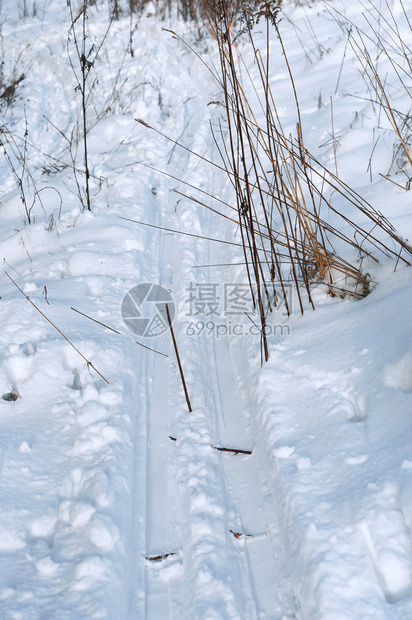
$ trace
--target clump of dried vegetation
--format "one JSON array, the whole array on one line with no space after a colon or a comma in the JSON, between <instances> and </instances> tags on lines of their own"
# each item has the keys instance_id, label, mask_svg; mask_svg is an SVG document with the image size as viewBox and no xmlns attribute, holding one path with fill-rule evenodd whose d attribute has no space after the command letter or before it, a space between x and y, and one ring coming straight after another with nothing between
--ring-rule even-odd
<instances>
[{"instance_id":1,"label":"clump of dried vegetation","mask_svg":"<svg viewBox=\"0 0 412 620\"><path fill-rule=\"evenodd\" d=\"M321 164L305 146L299 104L292 73L278 21L282 1L264 0L255 4L233 3L226 0L205 0L201 6L201 12L218 44L225 113L225 126L212 130L228 178L233 187L236 198L235 214L218 208L222 216L236 222L240 231L246 268L253 299L260 318L262 360L269 358L266 328L268 315L280 301L290 315L286 287L292 285L296 291L301 313L307 305L315 309L313 290L324 287L330 296L362 298L370 292L370 275L364 270L364 264L378 262L382 255L408 264L412 263L412 248L397 232L385 217L334 173ZM284 131L269 77L272 68L271 43L275 37L279 41L283 59L277 56L276 63L283 62L289 75L296 116L296 132L291 136ZM404 138L406 118L402 118L402 128L389 102L384 85L367 53L358 48L358 56L380 102L392 124L409 161L410 157ZM259 78L255 82L247 71L238 42L246 39L253 52ZM255 42L255 25L265 29L266 48L263 53ZM403 44L402 50L410 63L409 49ZM400 66L393 65L401 78Z\"/></svg>"}]
</instances>

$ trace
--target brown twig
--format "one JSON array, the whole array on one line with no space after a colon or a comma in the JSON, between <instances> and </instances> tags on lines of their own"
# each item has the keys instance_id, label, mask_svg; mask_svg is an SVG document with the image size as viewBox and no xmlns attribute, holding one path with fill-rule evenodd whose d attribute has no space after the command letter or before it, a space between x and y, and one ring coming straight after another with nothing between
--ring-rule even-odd
<instances>
[{"instance_id":1,"label":"brown twig","mask_svg":"<svg viewBox=\"0 0 412 620\"><path fill-rule=\"evenodd\" d=\"M178 552L169 552L171 553L167 553L160 555L150 556L146 556L146 560L153 561L160 561L165 559L169 557L178 555Z\"/></svg>"},{"instance_id":2,"label":"brown twig","mask_svg":"<svg viewBox=\"0 0 412 620\"><path fill-rule=\"evenodd\" d=\"M188 408L189 412L192 412L192 409L185 380L183 371L178 350L175 336L171 320L168 304L166 303L165 305L167 317L171 334L175 352L178 364L180 374L183 387Z\"/></svg>"},{"instance_id":3,"label":"brown twig","mask_svg":"<svg viewBox=\"0 0 412 620\"><path fill-rule=\"evenodd\" d=\"M76 312L94 322L119 335L121 335L121 333L116 330L97 320L79 311L72 307L71 308L72 310ZM143 344L137 341L135 341L135 343L142 347L165 357L168 357L168 355L158 351Z\"/></svg>"},{"instance_id":4,"label":"brown twig","mask_svg":"<svg viewBox=\"0 0 412 620\"><path fill-rule=\"evenodd\" d=\"M88 367L91 367L108 385L109 382L95 367L77 348L63 333L35 304L24 292L17 284L9 274L5 270L6 275L31 305L42 315L71 346L86 362Z\"/></svg>"},{"instance_id":5,"label":"brown twig","mask_svg":"<svg viewBox=\"0 0 412 620\"><path fill-rule=\"evenodd\" d=\"M214 449L215 449L222 452L227 452L235 454L235 455L240 454L251 455L252 453L252 451L245 450L241 449L235 449L222 447L214 446L213 445Z\"/></svg>"}]
</instances>

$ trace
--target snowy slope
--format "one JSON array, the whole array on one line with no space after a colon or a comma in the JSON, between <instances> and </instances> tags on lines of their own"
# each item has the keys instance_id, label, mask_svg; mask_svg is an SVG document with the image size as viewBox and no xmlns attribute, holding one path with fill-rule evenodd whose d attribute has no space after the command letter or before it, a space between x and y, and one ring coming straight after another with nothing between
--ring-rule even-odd
<instances>
[{"instance_id":1,"label":"snowy slope","mask_svg":"<svg viewBox=\"0 0 412 620\"><path fill-rule=\"evenodd\" d=\"M112 25L91 74L88 114L92 209L84 210L78 196L85 184L80 99L67 50L76 61L69 35L70 13L64 2L41 3L23 19L21 6L2 1L1 44L5 85L24 74L13 101L1 105L3 155L0 160L0 233L3 264L0 298L0 618L27 619L280 619L318 620L409 619L412 615L412 443L411 420L412 367L410 310L412 271L387 259L370 272L376 284L364 301L330 298L321 290L315 291L317 308L299 315L296 299L289 320L281 308L272 313L269 362L261 366L258 335L242 311L250 305L231 305L235 291L247 291L242 248L169 232L174 230L239 243L235 225L174 191L186 193L217 209L216 199L233 202L232 190L223 171L195 155L221 164L209 127L223 123L222 94L216 76L218 59L215 41L204 31L172 14L160 21L149 4L140 17L123 15ZM347 36L347 19L368 30L360 3L335 2L339 15L325 3L285 3L280 25L299 94L306 147L390 220L404 238L411 238L410 193L386 178L396 140L377 104L373 103ZM159 285L172 296L173 326L193 411L189 414L169 330L150 336L134 333L122 319L122 301L139 284ZM278 43L274 37L271 80L285 128L293 132L296 120L290 84ZM89 42L100 43L108 26L108 7L99 3L88 11ZM154 318L154 304L147 298L128 298L128 311ZM408 113L409 101L383 60L382 75L388 74L396 104ZM410 32L397 0L390 4L406 41ZM256 69L248 43L238 44L252 75ZM391 178L405 186L406 176L393 170ZM16 179L22 179L26 209ZM170 229L161 231L129 220ZM331 134L337 137L336 160ZM140 118L161 134L136 121Z\"/></svg>"}]
</instances>

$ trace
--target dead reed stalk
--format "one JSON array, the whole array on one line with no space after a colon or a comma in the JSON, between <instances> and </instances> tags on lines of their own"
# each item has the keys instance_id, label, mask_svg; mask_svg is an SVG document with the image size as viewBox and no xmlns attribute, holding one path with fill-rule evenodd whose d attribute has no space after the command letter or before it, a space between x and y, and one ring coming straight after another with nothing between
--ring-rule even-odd
<instances>
[{"instance_id":1,"label":"dead reed stalk","mask_svg":"<svg viewBox=\"0 0 412 620\"><path fill-rule=\"evenodd\" d=\"M192 408L188 393L187 387L179 354L176 340L173 328L168 305L166 302L165 306L168 322L172 338L174 348L179 369L181 379L184 391L185 397L189 412L192 413Z\"/></svg>"},{"instance_id":2,"label":"dead reed stalk","mask_svg":"<svg viewBox=\"0 0 412 620\"><path fill-rule=\"evenodd\" d=\"M73 42L75 52L76 62L73 60L68 47L68 55L70 64L77 83L76 91L80 92L81 102L82 129L84 154L83 154L85 173L85 188L86 206L89 211L91 210L90 183L90 173L88 151L88 134L87 113L90 96L96 81L93 81L89 89L88 85L88 81L109 31L115 15L117 4L112 8L108 26L98 46L94 43L87 46L88 36L86 25L88 17L87 11L91 3L90 0L82 0L81 7L76 15L73 11L72 0L67 0L70 13L71 24L69 30L68 43ZM83 203L83 199L80 188L78 189L80 201ZM73 160L73 169L76 170L75 162ZM80 27L77 25L80 21Z\"/></svg>"}]
</instances>

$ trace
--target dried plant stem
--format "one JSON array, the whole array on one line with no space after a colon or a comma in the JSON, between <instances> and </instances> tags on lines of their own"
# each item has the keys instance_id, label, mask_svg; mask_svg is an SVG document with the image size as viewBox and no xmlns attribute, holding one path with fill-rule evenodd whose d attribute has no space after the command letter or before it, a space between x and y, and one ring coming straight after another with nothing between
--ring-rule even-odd
<instances>
[{"instance_id":1,"label":"dried plant stem","mask_svg":"<svg viewBox=\"0 0 412 620\"><path fill-rule=\"evenodd\" d=\"M72 310L84 317L87 318L92 321L119 335L120 335L120 332L95 319L84 313L72 307L71 306L71 310Z\"/></svg>"},{"instance_id":2,"label":"dried plant stem","mask_svg":"<svg viewBox=\"0 0 412 620\"><path fill-rule=\"evenodd\" d=\"M85 361L89 369L90 366L108 385L109 382L95 367L77 348L64 334L37 306L24 292L18 285L12 277L5 271L6 275L31 305L53 326L56 330L70 345Z\"/></svg>"},{"instance_id":3,"label":"dried plant stem","mask_svg":"<svg viewBox=\"0 0 412 620\"><path fill-rule=\"evenodd\" d=\"M101 322L78 310L72 307L71 308L72 310L94 322L119 335L122 333L118 331ZM135 343L142 347L162 356L167 357L169 356L165 354L136 341L135 342Z\"/></svg>"},{"instance_id":4,"label":"dried plant stem","mask_svg":"<svg viewBox=\"0 0 412 620\"><path fill-rule=\"evenodd\" d=\"M189 412L192 412L192 409L189 397L183 370L181 363L176 340L173 328L168 305L167 302L165 305L167 317L172 338L174 348L178 365L182 383L187 404Z\"/></svg>"},{"instance_id":5,"label":"dried plant stem","mask_svg":"<svg viewBox=\"0 0 412 620\"><path fill-rule=\"evenodd\" d=\"M361 49L357 43L353 42L352 46L358 59L364 70L364 74L368 79L376 95L377 99L389 122L396 134L411 167L412 167L412 156L405 142L403 133L396 116L394 109L390 102L384 85L373 63L369 53L365 48ZM405 86L405 90L409 93L409 90Z\"/></svg>"},{"instance_id":6,"label":"dried plant stem","mask_svg":"<svg viewBox=\"0 0 412 620\"><path fill-rule=\"evenodd\" d=\"M80 76L69 53L69 61L73 72L77 82L76 90L80 91L81 99L81 106L84 161L86 206L89 211L91 210L90 183L91 174L89 169L87 111L90 95L96 82L95 81L88 90L87 84L91 71L94 66L111 27L115 14L117 4L115 4L111 12L109 22L101 41L98 45L92 44L88 50L86 44L88 37L86 26L86 21L88 17L87 10L91 3L90 0L82 0L80 10L76 16L73 12L72 0L66 0L70 11L71 24L69 31L69 41L72 36L80 74ZM77 22L81 17L80 36L80 42L77 30ZM79 198L83 205L83 198L79 190ZM74 161L73 168L75 169Z\"/></svg>"},{"instance_id":7,"label":"dried plant stem","mask_svg":"<svg viewBox=\"0 0 412 620\"><path fill-rule=\"evenodd\" d=\"M192 233L185 232L167 228L135 220L129 218L125 218L119 215L118 218L123 220L128 221L135 223L152 228L181 235L207 240L234 246L243 247L243 245L239 243L231 242L224 240L203 236Z\"/></svg>"}]
</instances>

